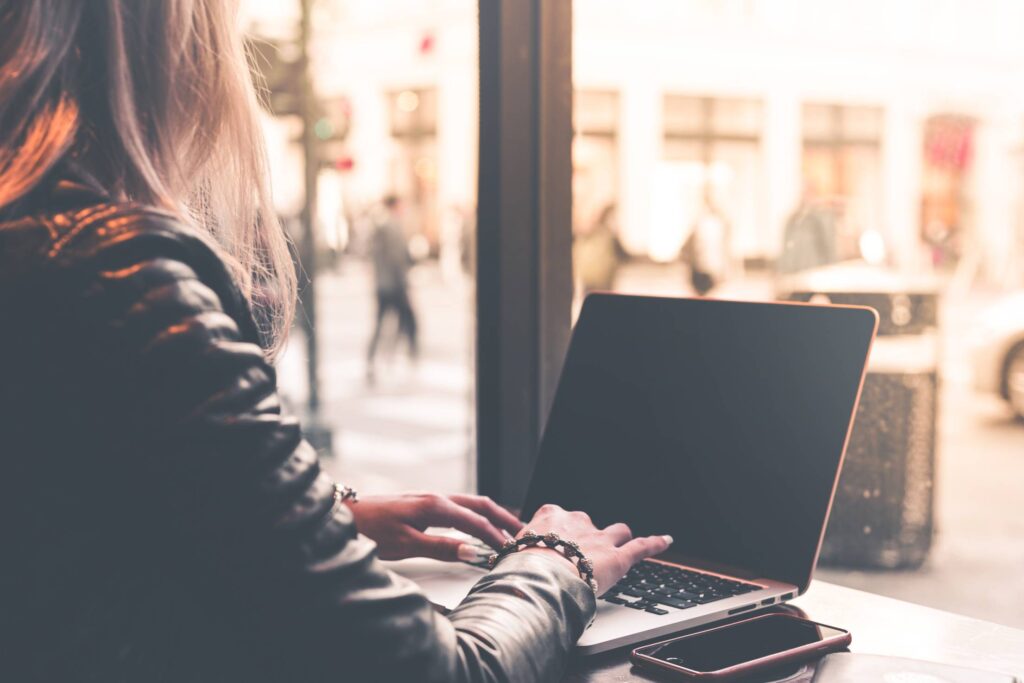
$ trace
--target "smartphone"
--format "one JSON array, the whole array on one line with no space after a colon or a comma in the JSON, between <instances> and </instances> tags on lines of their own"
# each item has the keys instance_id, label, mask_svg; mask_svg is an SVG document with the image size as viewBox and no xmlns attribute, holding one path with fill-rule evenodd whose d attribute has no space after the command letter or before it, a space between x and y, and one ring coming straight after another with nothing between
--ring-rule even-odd
<instances>
[{"instance_id":1,"label":"smartphone","mask_svg":"<svg viewBox=\"0 0 1024 683\"><path fill-rule=\"evenodd\" d=\"M785 614L767 614L700 631L687 635L634 649L630 658L637 665L675 673L684 678L704 680L727 680L783 664L816 658L826 653L844 649L852 640L849 631Z\"/></svg>"}]
</instances>

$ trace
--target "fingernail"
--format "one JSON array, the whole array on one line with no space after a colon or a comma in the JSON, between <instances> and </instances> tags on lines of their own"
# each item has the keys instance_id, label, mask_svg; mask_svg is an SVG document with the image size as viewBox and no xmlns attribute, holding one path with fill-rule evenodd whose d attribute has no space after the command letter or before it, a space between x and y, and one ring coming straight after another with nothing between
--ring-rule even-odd
<instances>
[{"instance_id":1,"label":"fingernail","mask_svg":"<svg viewBox=\"0 0 1024 683\"><path fill-rule=\"evenodd\" d=\"M672 536L670 535L663 535L662 538L670 545L672 544L674 540Z\"/></svg>"},{"instance_id":2,"label":"fingernail","mask_svg":"<svg viewBox=\"0 0 1024 683\"><path fill-rule=\"evenodd\" d=\"M479 558L479 550L471 545L465 544L459 546L457 552L457 557L460 561L469 562L476 562Z\"/></svg>"}]
</instances>

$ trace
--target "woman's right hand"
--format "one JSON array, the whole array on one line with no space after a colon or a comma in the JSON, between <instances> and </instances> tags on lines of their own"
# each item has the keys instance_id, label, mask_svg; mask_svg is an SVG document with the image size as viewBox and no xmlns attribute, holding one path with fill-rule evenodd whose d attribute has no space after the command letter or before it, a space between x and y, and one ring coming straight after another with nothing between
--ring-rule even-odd
<instances>
[{"instance_id":1,"label":"woman's right hand","mask_svg":"<svg viewBox=\"0 0 1024 683\"><path fill-rule=\"evenodd\" d=\"M602 594L608 590L637 562L666 551L672 542L672 537L665 535L634 538L628 526L623 523L613 524L603 529L598 529L585 512L567 511L555 504L541 506L517 537L523 535L527 529L540 534L555 532L560 538L576 542L585 556L593 562L594 576L598 585L598 593ZM559 551L541 547L526 548L523 552L536 552L562 555Z\"/></svg>"}]
</instances>

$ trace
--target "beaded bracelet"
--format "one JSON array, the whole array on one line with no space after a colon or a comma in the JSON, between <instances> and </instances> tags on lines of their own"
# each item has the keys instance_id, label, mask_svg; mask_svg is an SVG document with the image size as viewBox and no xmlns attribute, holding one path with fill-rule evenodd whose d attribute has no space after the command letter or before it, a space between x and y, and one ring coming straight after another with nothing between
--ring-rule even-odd
<instances>
[{"instance_id":1,"label":"beaded bracelet","mask_svg":"<svg viewBox=\"0 0 1024 683\"><path fill-rule=\"evenodd\" d=\"M335 507L339 504L350 500L354 503L358 502L358 495L356 491L350 487L346 486L341 487L337 484L334 484L332 495L333 499L333 504Z\"/></svg>"},{"instance_id":2,"label":"beaded bracelet","mask_svg":"<svg viewBox=\"0 0 1024 683\"><path fill-rule=\"evenodd\" d=\"M596 597L598 593L598 585L594 577L592 561L587 558L574 541L561 539L556 533L552 532L541 535L527 528L519 539L508 539L496 553L491 555L488 560L489 567L493 568L499 560L524 548L534 547L541 543L546 547L562 553L577 569L581 577L588 585Z\"/></svg>"}]
</instances>

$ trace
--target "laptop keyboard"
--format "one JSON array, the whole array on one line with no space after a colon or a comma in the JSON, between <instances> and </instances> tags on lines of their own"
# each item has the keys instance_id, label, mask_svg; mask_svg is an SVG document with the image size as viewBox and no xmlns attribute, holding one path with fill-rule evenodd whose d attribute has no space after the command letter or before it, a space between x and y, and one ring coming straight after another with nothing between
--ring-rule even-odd
<instances>
[{"instance_id":1,"label":"laptop keyboard","mask_svg":"<svg viewBox=\"0 0 1024 683\"><path fill-rule=\"evenodd\" d=\"M685 609L762 589L758 585L737 581L665 564L645 561L637 564L614 586L601 599L608 602L656 614L667 614L669 609Z\"/></svg>"}]
</instances>

